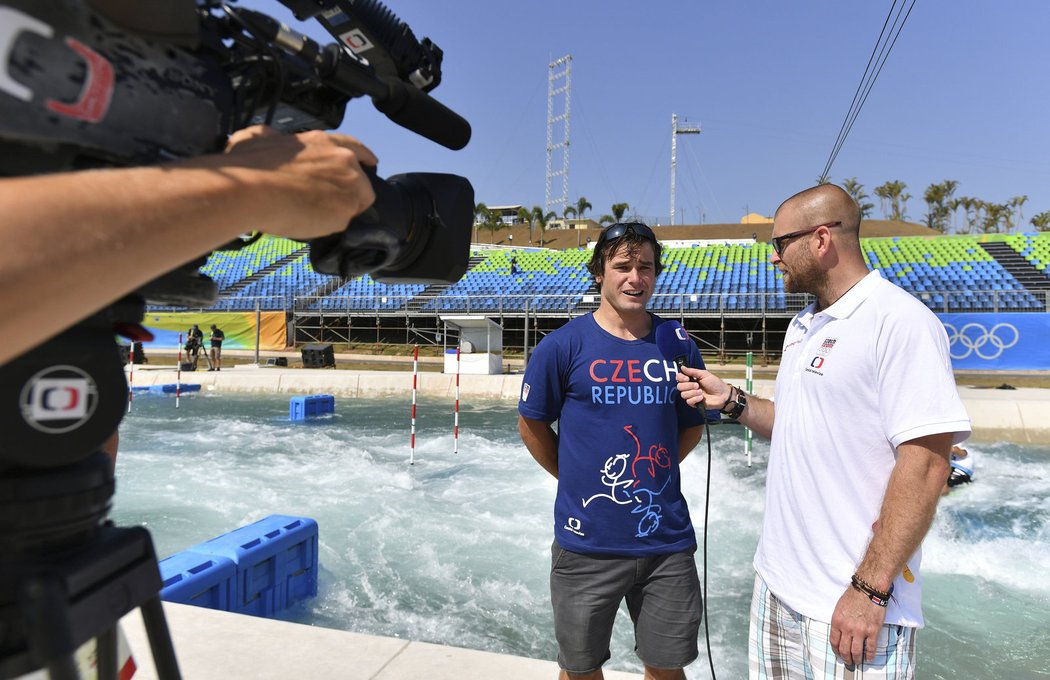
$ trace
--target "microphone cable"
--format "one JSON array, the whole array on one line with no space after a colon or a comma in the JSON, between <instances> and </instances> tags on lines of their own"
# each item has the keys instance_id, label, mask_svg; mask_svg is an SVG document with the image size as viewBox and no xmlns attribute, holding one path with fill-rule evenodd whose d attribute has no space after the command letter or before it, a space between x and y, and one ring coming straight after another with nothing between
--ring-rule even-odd
<instances>
[{"instance_id":1,"label":"microphone cable","mask_svg":"<svg viewBox=\"0 0 1050 680\"><path fill-rule=\"evenodd\" d=\"M711 430L706 411L701 401L701 408L704 412L704 435L707 441L707 473L705 493L704 512L702 557L703 569L703 579L701 597L701 613L703 621L705 634L705 640L712 680L716 680L708 623L708 596L707 580L708 568L707 564L708 546L708 521L711 484L712 460L713 456L711 438Z\"/></svg>"}]
</instances>

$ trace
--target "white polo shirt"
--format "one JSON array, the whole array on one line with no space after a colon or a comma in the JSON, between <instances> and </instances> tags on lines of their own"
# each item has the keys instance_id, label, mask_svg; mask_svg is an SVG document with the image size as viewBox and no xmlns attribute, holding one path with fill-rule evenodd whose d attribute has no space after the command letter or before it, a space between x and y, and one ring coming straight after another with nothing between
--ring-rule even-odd
<instances>
[{"instance_id":1,"label":"white polo shirt","mask_svg":"<svg viewBox=\"0 0 1050 680\"><path fill-rule=\"evenodd\" d=\"M895 460L895 447L910 440L935 433L954 432L954 444L968 438L970 421L957 391L950 361L947 335L941 322L914 297L873 271L824 311L815 314L813 304L794 318L787 331L775 389L775 421L772 435L763 526L754 565L772 592L791 608L812 619L828 622L867 548ZM897 576L885 623L922 627L920 549L907 561L913 580Z\"/></svg>"}]
</instances>

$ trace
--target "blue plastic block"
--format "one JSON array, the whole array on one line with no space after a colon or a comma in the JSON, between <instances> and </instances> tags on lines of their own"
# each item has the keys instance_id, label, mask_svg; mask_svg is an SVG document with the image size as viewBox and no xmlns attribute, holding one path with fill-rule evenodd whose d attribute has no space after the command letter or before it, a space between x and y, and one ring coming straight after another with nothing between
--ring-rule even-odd
<instances>
[{"instance_id":1,"label":"blue plastic block","mask_svg":"<svg viewBox=\"0 0 1050 680\"><path fill-rule=\"evenodd\" d=\"M313 519L280 515L272 515L253 524L245 526L191 548L196 553L226 557L236 564L235 585L231 592L230 611L261 616L269 616L290 606L299 600L315 596L317 592L318 525Z\"/></svg>"},{"instance_id":2,"label":"blue plastic block","mask_svg":"<svg viewBox=\"0 0 1050 680\"><path fill-rule=\"evenodd\" d=\"M188 551L184 551L160 561L159 565L163 586L160 594L162 600L166 601L193 605L226 611L230 610L230 595L236 579L236 566L231 560L221 556L199 554Z\"/></svg>"},{"instance_id":3,"label":"blue plastic block","mask_svg":"<svg viewBox=\"0 0 1050 680\"><path fill-rule=\"evenodd\" d=\"M334 396L330 395L312 395L308 396L291 397L290 401L289 410L290 421L300 421L313 417L334 413Z\"/></svg>"}]
</instances>

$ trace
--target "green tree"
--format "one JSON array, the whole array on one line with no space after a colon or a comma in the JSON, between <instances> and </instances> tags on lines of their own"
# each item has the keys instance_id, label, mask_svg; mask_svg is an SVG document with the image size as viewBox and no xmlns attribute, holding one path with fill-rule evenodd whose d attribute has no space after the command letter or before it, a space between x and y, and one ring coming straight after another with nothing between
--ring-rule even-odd
<instances>
[{"instance_id":1,"label":"green tree","mask_svg":"<svg viewBox=\"0 0 1050 680\"><path fill-rule=\"evenodd\" d=\"M592 204L584 197L580 197L577 201L575 207L575 213L578 218L583 219L586 211L592 209Z\"/></svg>"},{"instance_id":2,"label":"green tree","mask_svg":"<svg viewBox=\"0 0 1050 680\"><path fill-rule=\"evenodd\" d=\"M542 207L537 205L532 208L532 218L534 222L539 229L540 233L540 246L543 246L545 230L548 223L558 217L554 211L545 212Z\"/></svg>"},{"instance_id":3,"label":"green tree","mask_svg":"<svg viewBox=\"0 0 1050 680\"><path fill-rule=\"evenodd\" d=\"M618 221L613 215L603 214L598 221L600 225L605 226L613 223Z\"/></svg>"},{"instance_id":4,"label":"green tree","mask_svg":"<svg viewBox=\"0 0 1050 680\"><path fill-rule=\"evenodd\" d=\"M1030 219L1030 223L1039 231L1050 231L1050 211L1045 211L1035 215Z\"/></svg>"},{"instance_id":5,"label":"green tree","mask_svg":"<svg viewBox=\"0 0 1050 680\"><path fill-rule=\"evenodd\" d=\"M906 205L911 196L905 192L906 184L898 180L892 180L875 188L874 193L879 199L884 218L895 221L904 221L906 217Z\"/></svg>"},{"instance_id":6,"label":"green tree","mask_svg":"<svg viewBox=\"0 0 1050 680\"><path fill-rule=\"evenodd\" d=\"M860 209L860 216L862 220L870 217L874 204L865 201L870 197L864 191L863 185L857 181L856 177L844 179L843 187L858 205Z\"/></svg>"},{"instance_id":7,"label":"green tree","mask_svg":"<svg viewBox=\"0 0 1050 680\"><path fill-rule=\"evenodd\" d=\"M619 222L622 221L624 215L629 208L629 204L625 202L620 203L615 203L611 206L612 216L615 222Z\"/></svg>"},{"instance_id":8,"label":"green tree","mask_svg":"<svg viewBox=\"0 0 1050 680\"><path fill-rule=\"evenodd\" d=\"M953 199L953 194L959 182L952 180L946 180L939 184L931 184L924 193L924 199L929 207L925 220L926 226L946 234L950 223L951 211L950 203Z\"/></svg>"},{"instance_id":9,"label":"green tree","mask_svg":"<svg viewBox=\"0 0 1050 680\"><path fill-rule=\"evenodd\" d=\"M576 207L567 205L563 210L563 218L568 222L571 216L577 216L578 212Z\"/></svg>"},{"instance_id":10,"label":"green tree","mask_svg":"<svg viewBox=\"0 0 1050 680\"><path fill-rule=\"evenodd\" d=\"M1021 224L1024 220L1022 208L1023 204L1028 201L1028 195L1019 195L1021 196L1016 196L1010 199L1009 204L1012 209L1016 209L1017 217L1017 224Z\"/></svg>"},{"instance_id":11,"label":"green tree","mask_svg":"<svg viewBox=\"0 0 1050 680\"><path fill-rule=\"evenodd\" d=\"M1008 232L1012 228L1013 212L1010 203L1000 204L986 202L982 204L984 212L982 223L983 232L988 234Z\"/></svg>"}]
</instances>

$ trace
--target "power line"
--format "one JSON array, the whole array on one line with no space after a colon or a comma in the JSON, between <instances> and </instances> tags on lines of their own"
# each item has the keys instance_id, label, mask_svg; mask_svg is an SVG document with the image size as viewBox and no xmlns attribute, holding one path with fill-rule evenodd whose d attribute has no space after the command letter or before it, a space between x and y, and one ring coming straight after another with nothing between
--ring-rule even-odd
<instances>
[{"instance_id":1,"label":"power line","mask_svg":"<svg viewBox=\"0 0 1050 680\"><path fill-rule=\"evenodd\" d=\"M831 169L868 96L899 36L917 0L911 0L910 6L906 0L898 6L898 0L893 0L881 31L859 84L820 178L821 183L827 180Z\"/></svg>"}]
</instances>

